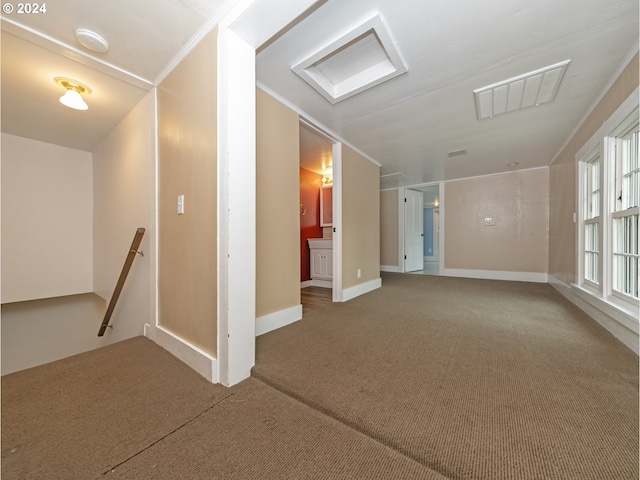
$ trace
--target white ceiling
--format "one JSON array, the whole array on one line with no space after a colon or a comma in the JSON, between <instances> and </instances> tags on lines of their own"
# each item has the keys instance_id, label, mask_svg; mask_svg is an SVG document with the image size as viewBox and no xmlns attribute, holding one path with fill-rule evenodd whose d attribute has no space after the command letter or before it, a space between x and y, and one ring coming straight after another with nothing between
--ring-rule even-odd
<instances>
[{"instance_id":1,"label":"white ceiling","mask_svg":"<svg viewBox=\"0 0 640 480\"><path fill-rule=\"evenodd\" d=\"M153 87L198 32L216 20L232 0L66 0L62 2L46 2L46 12L37 14L2 13L1 63L2 75L2 132L92 152L105 137ZM58 98L65 92L52 81L55 76L69 77L89 86L93 92L85 98L89 111L73 111L59 104ZM104 54L91 52L76 42L75 31L80 28L91 30L108 40L109 50Z\"/></svg>"},{"instance_id":2,"label":"white ceiling","mask_svg":"<svg viewBox=\"0 0 640 480\"><path fill-rule=\"evenodd\" d=\"M382 165L384 174L393 174L390 184L416 184L506 171L508 163L519 162L518 170L548 165L630 52L638 45L638 0L486 0L480 1L422 0L329 0L273 42L257 56L258 84L296 108L310 120L347 142ZM292 67L376 13L381 16L408 68L408 73L333 105L291 71ZM473 90L560 62L571 60L554 102L482 120L476 118ZM467 155L448 158L447 152L466 149Z\"/></svg>"},{"instance_id":3,"label":"white ceiling","mask_svg":"<svg viewBox=\"0 0 640 480\"><path fill-rule=\"evenodd\" d=\"M346 142L382 166L383 185L416 184L508 171L507 163L519 162L517 169L547 166L638 43L639 0L428 0L324 0L261 48L257 56L257 84L299 111L303 117L335 138ZM180 53L199 32L211 26L236 0L66 0L63 7L50 3L45 15L2 14L2 131L92 152L104 137L166 73ZM380 16L409 72L333 105L290 69L376 14ZM478 121L476 115L473 90L566 60L571 60L554 102ZM70 76L90 86L94 91L87 99L90 109L85 112L69 111L58 104L59 88L53 82L54 76ZM90 54L74 40L74 31L79 27L93 30L108 40L111 48L107 54ZM448 158L446 152L465 149L469 154Z\"/></svg>"}]
</instances>

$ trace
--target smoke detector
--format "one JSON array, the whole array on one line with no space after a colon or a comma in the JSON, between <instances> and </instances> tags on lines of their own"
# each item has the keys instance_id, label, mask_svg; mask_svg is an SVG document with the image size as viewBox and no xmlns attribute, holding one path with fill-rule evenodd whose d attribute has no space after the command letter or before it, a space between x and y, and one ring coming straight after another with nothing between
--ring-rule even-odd
<instances>
[{"instance_id":1,"label":"smoke detector","mask_svg":"<svg viewBox=\"0 0 640 480\"><path fill-rule=\"evenodd\" d=\"M97 53L106 53L109 48L108 42L102 37L96 33L90 30L86 29L77 29L75 33L76 38L79 43L87 49Z\"/></svg>"}]
</instances>

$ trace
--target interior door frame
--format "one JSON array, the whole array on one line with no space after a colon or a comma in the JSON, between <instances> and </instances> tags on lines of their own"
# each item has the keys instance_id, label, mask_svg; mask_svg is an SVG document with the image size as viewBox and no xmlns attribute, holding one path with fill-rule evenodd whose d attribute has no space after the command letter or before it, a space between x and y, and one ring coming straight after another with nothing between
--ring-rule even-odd
<instances>
[{"instance_id":1,"label":"interior door frame","mask_svg":"<svg viewBox=\"0 0 640 480\"><path fill-rule=\"evenodd\" d=\"M402 260L402 267L403 271L414 271L423 270L424 246L424 193L420 190L416 188L404 188L404 198L402 202L404 222L404 254ZM408 249L408 243L414 241L413 236L409 239L407 236L409 228L414 231L411 225L416 225L416 218L418 219L420 239L419 251L416 252L412 249ZM416 213L407 211L410 203L413 209L413 200L407 201L408 197L412 197L419 198L419 202ZM416 263L419 257L419 265L415 268L407 269L407 261L409 260L413 262L414 258L413 254L418 254L415 259ZM413 221L408 223L408 216L413 217ZM413 255L407 259L409 251ZM415 215L408 215L411 213Z\"/></svg>"},{"instance_id":2,"label":"interior door frame","mask_svg":"<svg viewBox=\"0 0 640 480\"><path fill-rule=\"evenodd\" d=\"M444 227L445 217L445 181L414 185L398 188L398 271L401 273L406 273L404 262L405 248L405 229L404 204L405 192L409 189L418 189L429 186L439 186L439 191L438 197L440 202L438 206L439 212L439 261L439 275L443 275L445 254L445 231Z\"/></svg>"}]
</instances>

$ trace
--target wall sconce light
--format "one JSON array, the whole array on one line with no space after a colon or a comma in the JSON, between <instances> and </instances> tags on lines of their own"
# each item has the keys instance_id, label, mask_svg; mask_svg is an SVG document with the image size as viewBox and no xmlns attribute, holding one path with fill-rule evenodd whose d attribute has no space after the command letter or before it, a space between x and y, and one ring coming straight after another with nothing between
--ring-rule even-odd
<instances>
[{"instance_id":1,"label":"wall sconce light","mask_svg":"<svg viewBox=\"0 0 640 480\"><path fill-rule=\"evenodd\" d=\"M333 183L333 179L332 176L328 176L326 175L322 177L322 183L325 185L329 185Z\"/></svg>"},{"instance_id":2,"label":"wall sconce light","mask_svg":"<svg viewBox=\"0 0 640 480\"><path fill-rule=\"evenodd\" d=\"M81 96L92 93L91 89L78 81L67 78L59 77L54 78L54 82L66 90L65 94L60 98L60 102L67 107L79 110L86 110L89 108Z\"/></svg>"}]
</instances>

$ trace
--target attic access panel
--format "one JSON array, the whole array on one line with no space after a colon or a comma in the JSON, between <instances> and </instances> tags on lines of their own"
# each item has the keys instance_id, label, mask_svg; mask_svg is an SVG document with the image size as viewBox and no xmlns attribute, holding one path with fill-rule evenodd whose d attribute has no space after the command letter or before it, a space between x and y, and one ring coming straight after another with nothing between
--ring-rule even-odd
<instances>
[{"instance_id":1,"label":"attic access panel","mask_svg":"<svg viewBox=\"0 0 640 480\"><path fill-rule=\"evenodd\" d=\"M369 19L296 65L292 67L293 71L317 91L332 104L336 103L405 73L407 69L379 14Z\"/></svg>"}]
</instances>

